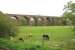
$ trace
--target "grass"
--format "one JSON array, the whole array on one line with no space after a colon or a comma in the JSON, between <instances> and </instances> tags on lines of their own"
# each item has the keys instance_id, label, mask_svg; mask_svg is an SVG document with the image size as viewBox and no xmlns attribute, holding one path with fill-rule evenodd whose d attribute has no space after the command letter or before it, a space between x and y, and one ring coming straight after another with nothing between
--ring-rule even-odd
<instances>
[{"instance_id":1,"label":"grass","mask_svg":"<svg viewBox=\"0 0 75 50\"><path fill-rule=\"evenodd\" d=\"M37 49L35 50L44 50L42 49L46 50L50 50L48 49L54 50L61 50L61 48L56 46L60 46L62 43L62 42L73 37L74 34L72 30L72 26L31 26L33 27L29 26L21 26L18 28L19 30L16 37L12 38L10 41L10 43L11 47L9 48L17 48L14 50L18 50L21 49L22 50L22 48L25 49L25 48L29 48L33 47ZM47 34L50 38L50 40L48 41L44 41L42 40L42 36L43 34ZM35 47L38 45L40 45L42 48L39 49ZM19 38L23 38L24 41L19 40ZM32 37L29 37L29 35L32 35ZM3 45L4 45L4 44L3 43ZM51 48L52 48L53 49L51 49Z\"/></svg>"},{"instance_id":2,"label":"grass","mask_svg":"<svg viewBox=\"0 0 75 50\"><path fill-rule=\"evenodd\" d=\"M60 45L61 42L63 41L69 39L73 37L73 31L72 31L72 26L32 26L32 27L31 26L29 27L29 26L27 26L25 27L25 26L21 26L21 27L19 27L19 32L17 33L17 35L14 40L16 40L16 41L20 41L18 40L19 38L23 38L24 39L24 43L26 43L26 44L38 45L38 44L41 45L42 47L43 45L47 47L51 45L51 46L54 46L54 45ZM47 34L50 37L50 40L49 41L44 41L44 42L42 41L42 36L43 34ZM30 38L28 37L31 34L33 36ZM44 44L43 44L44 43Z\"/></svg>"},{"instance_id":3,"label":"grass","mask_svg":"<svg viewBox=\"0 0 75 50\"><path fill-rule=\"evenodd\" d=\"M49 35L51 40L60 40L64 39L69 38L72 36L73 36L72 27L70 26L38 26L34 27L36 26L31 27L27 27L21 26L23 27L19 27L19 33L17 34L18 36L16 37L22 37L20 36L25 37L24 35L33 34L31 35L35 36L35 38L41 37L43 34L48 34Z\"/></svg>"}]
</instances>

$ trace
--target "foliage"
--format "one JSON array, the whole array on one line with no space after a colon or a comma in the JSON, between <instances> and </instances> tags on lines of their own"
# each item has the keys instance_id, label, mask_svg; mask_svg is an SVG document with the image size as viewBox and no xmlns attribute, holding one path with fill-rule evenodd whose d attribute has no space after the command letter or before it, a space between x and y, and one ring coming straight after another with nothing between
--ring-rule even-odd
<instances>
[{"instance_id":1,"label":"foliage","mask_svg":"<svg viewBox=\"0 0 75 50\"><path fill-rule=\"evenodd\" d=\"M69 19L70 21L71 19L72 25L75 25L75 21L74 23L75 19L75 3L74 3L71 1L69 1L65 7L64 9L65 11L63 15L65 17Z\"/></svg>"},{"instance_id":2,"label":"foliage","mask_svg":"<svg viewBox=\"0 0 75 50\"><path fill-rule=\"evenodd\" d=\"M66 20L67 18L69 22L70 21L73 27L72 33L73 32L74 33L72 37L73 38L68 40L67 38L66 41L63 43L65 43L64 48L65 46L66 50L75 50L75 36L74 38L75 34L75 3L74 3L71 1L69 1L65 7L65 11L63 15L64 18L65 16Z\"/></svg>"},{"instance_id":3,"label":"foliage","mask_svg":"<svg viewBox=\"0 0 75 50\"><path fill-rule=\"evenodd\" d=\"M17 26L16 28L16 22L12 19L9 17L5 15L1 12L0 13L0 37L9 37L9 35L13 36L12 35L14 36L16 32L17 28L16 30Z\"/></svg>"},{"instance_id":4,"label":"foliage","mask_svg":"<svg viewBox=\"0 0 75 50\"><path fill-rule=\"evenodd\" d=\"M18 21L20 26L24 26L27 25L27 20L22 16L23 17L19 17L19 21Z\"/></svg>"},{"instance_id":5,"label":"foliage","mask_svg":"<svg viewBox=\"0 0 75 50\"><path fill-rule=\"evenodd\" d=\"M14 42L10 40L2 38L0 38L0 48L2 48L12 50L50 50L48 49L55 50L61 50L61 47L60 49L58 48L52 48L44 47L40 45L39 49L37 46L38 45L31 44L27 44L23 42L19 42L19 41Z\"/></svg>"}]
</instances>

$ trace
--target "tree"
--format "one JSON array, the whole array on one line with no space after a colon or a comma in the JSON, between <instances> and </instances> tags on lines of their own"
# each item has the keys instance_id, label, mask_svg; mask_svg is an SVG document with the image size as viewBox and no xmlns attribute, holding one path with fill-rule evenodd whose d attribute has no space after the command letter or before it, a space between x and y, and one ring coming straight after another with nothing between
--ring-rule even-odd
<instances>
[{"instance_id":1,"label":"tree","mask_svg":"<svg viewBox=\"0 0 75 50\"><path fill-rule=\"evenodd\" d=\"M75 50L75 2L74 4L71 0L70 2L68 2L64 9L65 11L63 15L63 18L64 16L67 20L68 18L70 22L71 21L73 27L73 31L72 34L74 31L73 37L72 35L71 40L69 37L69 41L67 38L66 40L65 44L66 42L65 46L66 44L66 48L68 48L68 50L73 50L74 49Z\"/></svg>"},{"instance_id":2,"label":"tree","mask_svg":"<svg viewBox=\"0 0 75 50\"><path fill-rule=\"evenodd\" d=\"M14 36L15 35L17 28L16 30L17 26L16 28L16 22L12 19L6 15L1 12L0 13L0 37L5 37Z\"/></svg>"},{"instance_id":3,"label":"tree","mask_svg":"<svg viewBox=\"0 0 75 50\"><path fill-rule=\"evenodd\" d=\"M75 21L74 23L75 19L75 3L74 3L71 1L67 3L67 6L66 4L64 9L65 11L63 15L65 17L72 21L72 25L75 25Z\"/></svg>"}]
</instances>

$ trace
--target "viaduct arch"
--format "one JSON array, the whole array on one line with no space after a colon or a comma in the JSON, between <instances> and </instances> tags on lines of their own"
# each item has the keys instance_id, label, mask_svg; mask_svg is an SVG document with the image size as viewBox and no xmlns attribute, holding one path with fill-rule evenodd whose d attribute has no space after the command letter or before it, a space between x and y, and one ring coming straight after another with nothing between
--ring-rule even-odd
<instances>
[{"instance_id":1,"label":"viaduct arch","mask_svg":"<svg viewBox=\"0 0 75 50\"><path fill-rule=\"evenodd\" d=\"M26 15L14 14L6 14L12 18L16 19L17 22L21 22L19 21L24 20L22 21L26 24L24 25L35 26L44 26L57 25L66 25L66 23L67 23L65 18L59 17L48 16L44 16L34 15Z\"/></svg>"}]
</instances>

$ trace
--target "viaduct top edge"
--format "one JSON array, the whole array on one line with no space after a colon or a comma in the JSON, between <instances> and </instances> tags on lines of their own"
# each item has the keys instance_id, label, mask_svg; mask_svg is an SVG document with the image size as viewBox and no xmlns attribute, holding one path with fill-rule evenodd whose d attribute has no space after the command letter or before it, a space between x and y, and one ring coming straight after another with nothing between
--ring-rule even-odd
<instances>
[{"instance_id":1,"label":"viaduct top edge","mask_svg":"<svg viewBox=\"0 0 75 50\"><path fill-rule=\"evenodd\" d=\"M39 15L32 15L20 14L7 14L5 15L14 16L30 16L39 17L37 16L42 17L60 17L58 16L51 16Z\"/></svg>"}]
</instances>

